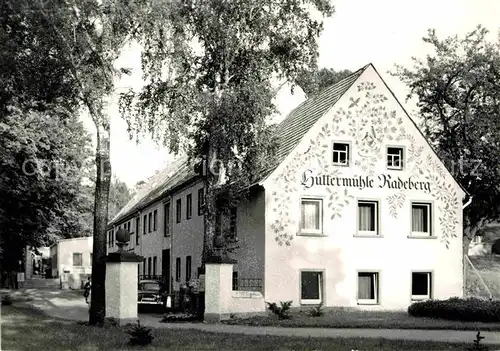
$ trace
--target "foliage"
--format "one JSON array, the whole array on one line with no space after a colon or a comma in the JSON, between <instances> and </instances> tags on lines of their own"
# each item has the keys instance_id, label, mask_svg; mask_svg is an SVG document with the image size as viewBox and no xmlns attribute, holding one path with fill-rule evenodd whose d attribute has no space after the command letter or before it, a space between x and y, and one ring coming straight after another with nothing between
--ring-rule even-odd
<instances>
[{"instance_id":1,"label":"foliage","mask_svg":"<svg viewBox=\"0 0 500 351\"><path fill-rule=\"evenodd\" d=\"M441 318L451 320L483 322L500 322L500 300L486 300L475 298L451 298L446 300L431 300L416 302L409 306L408 311L409 314L416 317L422 317Z\"/></svg>"},{"instance_id":2,"label":"foliage","mask_svg":"<svg viewBox=\"0 0 500 351\"><path fill-rule=\"evenodd\" d=\"M292 304L292 301L281 301L279 307L275 302L269 303L271 302L266 302L267 306L267 309L270 311L280 319L290 319L291 317L289 313L290 313L290 308Z\"/></svg>"},{"instance_id":3,"label":"foliage","mask_svg":"<svg viewBox=\"0 0 500 351\"><path fill-rule=\"evenodd\" d=\"M184 149L192 160L205 160L207 168L217 160L219 164L213 170L206 172L205 222L203 262L212 254L216 212L226 212L239 201L249 195L247 189L272 160L276 145L272 129L267 124L268 119L276 110L272 101L274 97L273 78L295 81L296 76L305 69L316 66L317 52L317 39L323 28L321 21L313 18L311 10L316 10L320 15L331 16L334 8L325 0L282 0L271 2L263 0L250 1L238 0L210 1L181 0L168 3L154 1L136 36L143 48L142 63L145 84L141 91L124 93L120 100L120 109L127 121L132 135L139 136L149 132L157 142L163 142L174 154Z\"/></svg>"},{"instance_id":4,"label":"foliage","mask_svg":"<svg viewBox=\"0 0 500 351\"><path fill-rule=\"evenodd\" d=\"M37 10L31 0L2 1L0 40L0 154L0 225L4 251L2 263L6 269L17 269L22 249L27 245L37 247L50 244L59 237L70 237L88 234L88 221L81 213L91 211L92 202L87 201L82 182L86 175L86 166L89 159L89 137L78 120L76 90L69 77L69 63L61 56L56 38L52 35L42 12Z\"/></svg>"},{"instance_id":5,"label":"foliage","mask_svg":"<svg viewBox=\"0 0 500 351\"><path fill-rule=\"evenodd\" d=\"M110 186L109 196L108 213L108 218L113 219L118 212L130 201L133 196L133 190L129 189L127 185L116 177L113 177Z\"/></svg>"},{"instance_id":6,"label":"foliage","mask_svg":"<svg viewBox=\"0 0 500 351\"><path fill-rule=\"evenodd\" d=\"M467 350L472 351L484 351L489 350L489 347L485 345L479 343L486 337L480 335L482 334L480 332L479 330L476 335L476 339L474 340L473 341L473 346L469 348L467 348Z\"/></svg>"},{"instance_id":7,"label":"foliage","mask_svg":"<svg viewBox=\"0 0 500 351\"><path fill-rule=\"evenodd\" d=\"M335 71L331 68L322 68L318 70L309 69L304 71L300 73L296 79L296 82L302 89L307 96L310 97L316 94L322 90L336 83L350 75L352 72L348 70Z\"/></svg>"},{"instance_id":8,"label":"foliage","mask_svg":"<svg viewBox=\"0 0 500 351\"><path fill-rule=\"evenodd\" d=\"M114 84L121 75L130 73L125 68L115 67L115 60L119 57L124 46L130 40L130 35L140 23L136 21L138 15L142 10L142 1L114 0L97 0L77 1L55 0L57 1L26 3L27 13L42 13L42 24L46 29L44 33L52 38L56 46L54 50L64 62L68 73L66 78L74 89L75 99L92 120L96 129L95 178L93 234L93 278L92 301L89 316L89 324L103 324L105 312L105 294L104 290L105 268L104 257L106 253L106 232L108 220L108 212L109 190L111 179L110 148L110 119L107 113L107 107L114 90Z\"/></svg>"},{"instance_id":9,"label":"foliage","mask_svg":"<svg viewBox=\"0 0 500 351\"><path fill-rule=\"evenodd\" d=\"M138 320L136 325L135 325L129 330L126 332L131 336L130 339L130 344L133 345L138 345L143 346L151 344L154 338L151 334L151 329L145 327L140 325L140 321Z\"/></svg>"},{"instance_id":10,"label":"foliage","mask_svg":"<svg viewBox=\"0 0 500 351\"><path fill-rule=\"evenodd\" d=\"M498 161L500 157L500 101L498 97L500 93L500 44L487 41L487 30L479 26L463 38L453 37L439 39L435 31L431 29L423 41L431 45L434 50L427 57L425 61L414 59L414 66L411 70L398 65L394 74L403 80L411 90L409 96L418 98L418 111L423 120L422 126L425 134L435 146L437 151L463 187L473 196L473 202L465 209L464 220L464 234L469 240L487 223L497 219L500 214L500 193L498 185L499 172Z\"/></svg>"},{"instance_id":11,"label":"foliage","mask_svg":"<svg viewBox=\"0 0 500 351\"><path fill-rule=\"evenodd\" d=\"M318 317L323 316L324 312L323 311L323 302L321 302L321 303L315 306L310 310L308 311L309 316L314 317Z\"/></svg>"}]
</instances>

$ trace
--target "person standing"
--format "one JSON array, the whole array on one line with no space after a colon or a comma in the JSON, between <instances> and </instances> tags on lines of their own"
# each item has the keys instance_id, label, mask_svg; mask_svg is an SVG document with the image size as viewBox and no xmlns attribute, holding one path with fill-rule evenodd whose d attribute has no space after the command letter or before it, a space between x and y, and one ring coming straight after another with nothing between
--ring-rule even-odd
<instances>
[{"instance_id":1,"label":"person standing","mask_svg":"<svg viewBox=\"0 0 500 351\"><path fill-rule=\"evenodd\" d=\"M84 295L86 303L89 304L89 299L91 291L91 277L89 276L87 281L84 286Z\"/></svg>"}]
</instances>

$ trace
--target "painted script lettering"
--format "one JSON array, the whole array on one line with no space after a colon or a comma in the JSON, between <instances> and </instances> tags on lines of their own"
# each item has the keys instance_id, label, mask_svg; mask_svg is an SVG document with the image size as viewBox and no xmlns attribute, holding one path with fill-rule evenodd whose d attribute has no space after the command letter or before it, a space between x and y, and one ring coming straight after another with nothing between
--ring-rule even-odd
<instances>
[{"instance_id":1,"label":"painted script lettering","mask_svg":"<svg viewBox=\"0 0 500 351\"><path fill-rule=\"evenodd\" d=\"M396 190L412 190L423 191L430 194L431 190L430 182L414 180L411 176L407 179L403 179L399 177L394 178L387 174L381 174L376 177L377 181L376 186L374 177L370 176L342 177L337 177L326 174L318 175L314 175L312 170L309 169L303 172L300 184L306 188L310 188L314 186L325 186L348 187L353 187L362 190L366 188L374 188L374 187L391 189Z\"/></svg>"}]
</instances>

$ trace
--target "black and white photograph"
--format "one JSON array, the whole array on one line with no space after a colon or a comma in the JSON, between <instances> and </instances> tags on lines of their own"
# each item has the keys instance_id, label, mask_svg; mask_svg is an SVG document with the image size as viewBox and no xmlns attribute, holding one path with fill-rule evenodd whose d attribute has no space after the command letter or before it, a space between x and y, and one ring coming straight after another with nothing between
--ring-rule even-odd
<instances>
[{"instance_id":1,"label":"black and white photograph","mask_svg":"<svg viewBox=\"0 0 500 351\"><path fill-rule=\"evenodd\" d=\"M89 0L0 0L0 350L295 350L311 351L500 350L500 1L496 0Z\"/></svg>"}]
</instances>

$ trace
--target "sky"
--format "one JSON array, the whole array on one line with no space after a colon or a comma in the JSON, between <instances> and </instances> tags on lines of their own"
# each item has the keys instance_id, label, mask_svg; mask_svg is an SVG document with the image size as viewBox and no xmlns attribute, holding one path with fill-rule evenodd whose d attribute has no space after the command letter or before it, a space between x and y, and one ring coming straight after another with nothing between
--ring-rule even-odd
<instances>
[{"instance_id":1,"label":"sky","mask_svg":"<svg viewBox=\"0 0 500 351\"><path fill-rule=\"evenodd\" d=\"M489 29L491 40L495 40L500 26L500 0L428 0L412 1L390 0L332 0L336 13L324 21L324 30L319 41L319 66L340 70L347 69L354 71L371 62L395 94L411 114L414 109L414 101L404 103L408 90L396 77L391 76L388 72L393 70L396 63L411 68L411 57L424 58L430 47L421 41L429 28L435 28L438 37L442 38L456 34L462 36L480 24ZM115 96L108 107L111 118L111 161L113 173L129 186L152 175L172 161L174 156L168 154L167 150L148 139L141 140L140 144L128 139L126 124L119 115ZM117 93L131 87L141 86L140 61L140 47L132 46L126 50L117 64L131 68L134 73L117 83ZM288 112L303 101L303 95L299 92L292 96L281 92L278 104L283 113ZM84 123L92 133L96 131L89 119L84 117Z\"/></svg>"}]
</instances>

